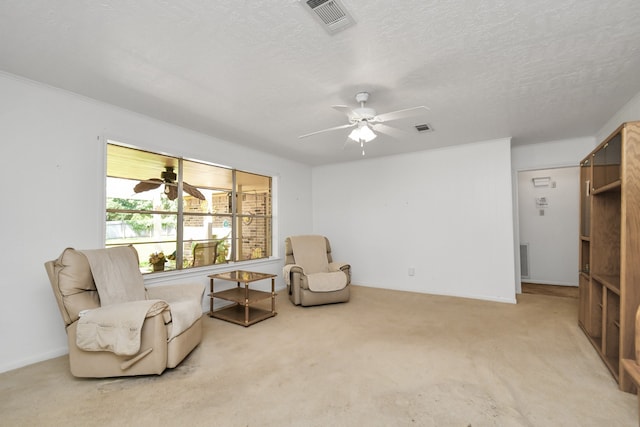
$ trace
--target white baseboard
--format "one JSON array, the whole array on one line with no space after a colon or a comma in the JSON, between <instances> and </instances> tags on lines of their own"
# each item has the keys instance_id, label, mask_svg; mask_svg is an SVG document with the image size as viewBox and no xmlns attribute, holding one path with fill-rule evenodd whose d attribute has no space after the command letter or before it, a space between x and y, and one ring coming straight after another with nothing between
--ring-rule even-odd
<instances>
[{"instance_id":1,"label":"white baseboard","mask_svg":"<svg viewBox=\"0 0 640 427\"><path fill-rule=\"evenodd\" d=\"M0 373L9 371L33 364L68 354L68 349L66 346L60 348L36 355L20 360L9 363L4 365L0 365Z\"/></svg>"},{"instance_id":2,"label":"white baseboard","mask_svg":"<svg viewBox=\"0 0 640 427\"><path fill-rule=\"evenodd\" d=\"M421 290L406 288L390 288L377 285L373 284L368 284L360 282L358 283L353 283L353 285L367 287L391 290L399 291L420 293L432 295L446 296L472 299L496 302L516 304L515 291L514 292L514 298L507 298L495 297L483 295L462 294L448 293L441 293L429 292Z\"/></svg>"},{"instance_id":3,"label":"white baseboard","mask_svg":"<svg viewBox=\"0 0 640 427\"><path fill-rule=\"evenodd\" d=\"M528 279L522 279L521 282L524 283L541 284L548 285L569 286L574 287L578 287L578 283L573 283L558 281L539 280L537 279L530 278Z\"/></svg>"}]
</instances>

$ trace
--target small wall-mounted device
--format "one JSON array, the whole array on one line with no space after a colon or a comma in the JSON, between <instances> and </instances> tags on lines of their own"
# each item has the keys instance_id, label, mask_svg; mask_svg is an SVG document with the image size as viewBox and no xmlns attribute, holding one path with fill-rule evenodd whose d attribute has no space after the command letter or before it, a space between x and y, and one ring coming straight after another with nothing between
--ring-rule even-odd
<instances>
[{"instance_id":1,"label":"small wall-mounted device","mask_svg":"<svg viewBox=\"0 0 640 427\"><path fill-rule=\"evenodd\" d=\"M533 186L536 187L547 187L550 185L551 179L550 177L534 177L533 179L532 177Z\"/></svg>"}]
</instances>

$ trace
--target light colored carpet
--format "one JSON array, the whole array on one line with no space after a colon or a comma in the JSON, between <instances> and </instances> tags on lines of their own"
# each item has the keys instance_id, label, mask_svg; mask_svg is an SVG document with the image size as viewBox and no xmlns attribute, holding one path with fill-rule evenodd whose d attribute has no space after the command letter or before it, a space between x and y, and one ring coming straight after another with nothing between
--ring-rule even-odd
<instances>
[{"instance_id":1,"label":"light colored carpet","mask_svg":"<svg viewBox=\"0 0 640 427\"><path fill-rule=\"evenodd\" d=\"M178 367L159 376L109 379L75 379L69 374L66 356L0 374L0 426L17 426L415 426L637 426L636 396L621 392L577 324L577 300L543 295L520 295L515 305L359 287L354 286L350 303L309 308L293 307L282 290L277 300L277 316L247 328L206 317L203 343Z\"/></svg>"}]
</instances>

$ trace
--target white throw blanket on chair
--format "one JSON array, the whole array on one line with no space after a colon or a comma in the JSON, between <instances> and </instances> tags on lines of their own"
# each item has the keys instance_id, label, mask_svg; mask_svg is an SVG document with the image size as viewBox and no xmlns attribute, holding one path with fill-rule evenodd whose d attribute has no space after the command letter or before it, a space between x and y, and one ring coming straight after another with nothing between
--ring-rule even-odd
<instances>
[{"instance_id":1,"label":"white throw blanket on chair","mask_svg":"<svg viewBox=\"0 0 640 427\"><path fill-rule=\"evenodd\" d=\"M347 284L347 275L341 271L330 271L327 255L326 242L324 236L314 235L290 236L293 255L297 266L301 267L308 280L308 286L311 291L318 292L329 292L343 289ZM290 264L284 267L284 276L288 286L289 284L290 270L294 265Z\"/></svg>"},{"instance_id":2,"label":"white throw blanket on chair","mask_svg":"<svg viewBox=\"0 0 640 427\"><path fill-rule=\"evenodd\" d=\"M110 351L120 355L129 355L136 354L140 344L142 324L145 318L170 309L171 317L168 340L172 339L186 330L202 316L202 310L199 299L188 298L178 293L175 299L168 302L161 298L147 300L147 292L138 265L137 253L133 247L125 246L105 249L81 251L88 260L101 303L101 307L87 312L79 319L76 342L79 348L89 351Z\"/></svg>"},{"instance_id":3,"label":"white throw blanket on chair","mask_svg":"<svg viewBox=\"0 0 640 427\"><path fill-rule=\"evenodd\" d=\"M146 292L142 275L138 265L137 253L133 247L127 246L104 249L80 251L87 257L97 290L100 297L100 302L102 306L146 299Z\"/></svg>"},{"instance_id":4,"label":"white throw blanket on chair","mask_svg":"<svg viewBox=\"0 0 640 427\"><path fill-rule=\"evenodd\" d=\"M168 304L161 300L142 300L106 306L82 312L76 330L76 343L79 348L86 351L108 351L116 354L129 356L137 354L140 350L141 332L145 318L154 316L169 308Z\"/></svg>"}]
</instances>

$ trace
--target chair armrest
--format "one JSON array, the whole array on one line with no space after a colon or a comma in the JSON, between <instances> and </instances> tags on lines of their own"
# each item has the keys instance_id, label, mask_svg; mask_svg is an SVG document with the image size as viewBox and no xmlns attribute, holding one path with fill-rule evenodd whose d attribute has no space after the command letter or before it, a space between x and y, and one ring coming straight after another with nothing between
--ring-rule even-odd
<instances>
[{"instance_id":1,"label":"chair armrest","mask_svg":"<svg viewBox=\"0 0 640 427\"><path fill-rule=\"evenodd\" d=\"M304 271L302 267L296 264L292 264L294 265L288 265L287 267L289 271L289 273L297 273L304 274Z\"/></svg>"},{"instance_id":2,"label":"chair armrest","mask_svg":"<svg viewBox=\"0 0 640 427\"><path fill-rule=\"evenodd\" d=\"M331 262L333 263L329 263L329 269L331 272L340 271L344 272L346 274L347 278L347 284L350 284L351 282L350 264L343 263L337 262Z\"/></svg>"},{"instance_id":3,"label":"chair armrest","mask_svg":"<svg viewBox=\"0 0 640 427\"><path fill-rule=\"evenodd\" d=\"M187 299L196 299L201 301L204 295L205 285L199 284L179 284L175 285L169 285L153 286L147 287L147 294L149 299L160 299L170 303Z\"/></svg>"},{"instance_id":4,"label":"chair armrest","mask_svg":"<svg viewBox=\"0 0 640 427\"><path fill-rule=\"evenodd\" d=\"M333 263L329 263L329 271L333 272L338 271L343 271L348 270L350 269L350 265L345 263L335 262L331 262Z\"/></svg>"}]
</instances>

